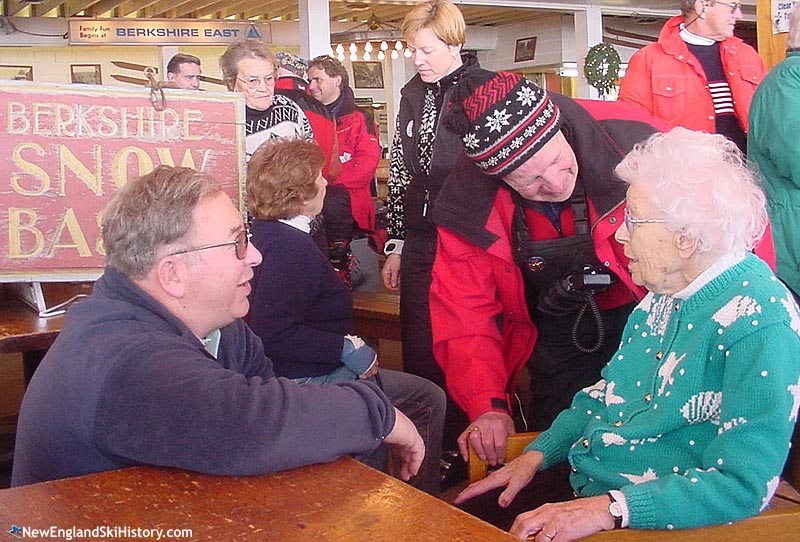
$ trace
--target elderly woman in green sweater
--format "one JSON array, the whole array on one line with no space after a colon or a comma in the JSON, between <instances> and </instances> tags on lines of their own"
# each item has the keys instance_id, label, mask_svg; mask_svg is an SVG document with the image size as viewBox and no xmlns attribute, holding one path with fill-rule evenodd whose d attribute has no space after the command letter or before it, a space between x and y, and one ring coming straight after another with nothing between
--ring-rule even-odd
<instances>
[{"instance_id":1,"label":"elderly woman in green sweater","mask_svg":"<svg viewBox=\"0 0 800 542\"><path fill-rule=\"evenodd\" d=\"M494 495L490 502L497 513L517 514L510 529L513 535L542 542L577 540L592 533L616 528L677 529L732 522L758 513L767 506L777 486L787 453L800 402L800 312L790 293L763 262L750 252L766 227L765 197L734 144L724 137L677 128L666 134L657 134L633 150L616 169L617 176L629 184L625 220L615 235L624 247L633 281L651 290L630 315L619 349L603 370L601 380L576 394L572 403L516 460L462 491L456 502L472 511L476 500ZM568 492L552 490L554 465L567 461L563 483L569 478Z\"/></svg>"}]
</instances>

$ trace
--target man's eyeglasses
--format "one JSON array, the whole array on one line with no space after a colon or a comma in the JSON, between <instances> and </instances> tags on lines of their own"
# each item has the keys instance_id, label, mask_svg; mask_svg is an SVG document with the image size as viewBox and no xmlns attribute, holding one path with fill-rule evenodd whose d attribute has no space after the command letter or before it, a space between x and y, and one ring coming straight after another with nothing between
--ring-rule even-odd
<instances>
[{"instance_id":1,"label":"man's eyeglasses","mask_svg":"<svg viewBox=\"0 0 800 542\"><path fill-rule=\"evenodd\" d=\"M199 247L182 250L170 254L170 256L178 255L214 248L232 245L234 245L236 257L240 260L244 260L249 245L249 241L252 235L249 230L245 228L237 235L235 240L221 243L207 245Z\"/></svg>"},{"instance_id":2,"label":"man's eyeglasses","mask_svg":"<svg viewBox=\"0 0 800 542\"><path fill-rule=\"evenodd\" d=\"M667 222L663 219L638 219L631 217L627 206L624 210L624 223L629 234L633 232L633 227L637 224L644 224L663 223Z\"/></svg>"},{"instance_id":3,"label":"man's eyeglasses","mask_svg":"<svg viewBox=\"0 0 800 542\"><path fill-rule=\"evenodd\" d=\"M732 14L736 12L740 8L742 3L740 2L722 2L717 0L715 3L722 4L728 6L730 9Z\"/></svg>"},{"instance_id":4,"label":"man's eyeglasses","mask_svg":"<svg viewBox=\"0 0 800 542\"><path fill-rule=\"evenodd\" d=\"M245 79L237 77L238 82L239 81L251 90L255 90L259 88L263 82L267 86L271 86L274 82L274 75L270 74L262 77L252 77Z\"/></svg>"}]
</instances>

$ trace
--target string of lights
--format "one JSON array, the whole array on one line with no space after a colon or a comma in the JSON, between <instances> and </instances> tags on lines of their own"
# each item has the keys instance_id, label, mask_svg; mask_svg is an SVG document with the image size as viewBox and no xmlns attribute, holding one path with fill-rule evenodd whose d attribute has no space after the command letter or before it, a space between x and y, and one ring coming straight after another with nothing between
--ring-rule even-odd
<instances>
[{"instance_id":1,"label":"string of lights","mask_svg":"<svg viewBox=\"0 0 800 542\"><path fill-rule=\"evenodd\" d=\"M368 61L374 59L382 61L387 58L398 59L402 55L406 58L410 58L411 53L406 43L402 38L400 29L393 25L383 22L373 13L366 21L345 32L332 33L331 38L332 42L331 49L336 57L342 62L347 56L351 61L363 60ZM367 28L364 30L358 30L363 27Z\"/></svg>"}]
</instances>

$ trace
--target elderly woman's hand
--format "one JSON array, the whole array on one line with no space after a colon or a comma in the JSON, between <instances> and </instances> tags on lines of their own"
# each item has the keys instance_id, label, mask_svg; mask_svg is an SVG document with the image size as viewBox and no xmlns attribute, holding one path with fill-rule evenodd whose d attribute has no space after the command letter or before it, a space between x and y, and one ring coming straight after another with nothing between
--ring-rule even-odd
<instances>
[{"instance_id":1,"label":"elderly woman's hand","mask_svg":"<svg viewBox=\"0 0 800 542\"><path fill-rule=\"evenodd\" d=\"M528 451L518 457L502 468L491 473L485 478L468 486L454 499L454 504L458 504L491 490L506 486L505 490L501 493L498 499L498 505L504 508L510 504L522 488L526 486L533 478L543 462L544 458L543 453L536 451Z\"/></svg>"},{"instance_id":2,"label":"elderly woman's hand","mask_svg":"<svg viewBox=\"0 0 800 542\"><path fill-rule=\"evenodd\" d=\"M569 542L581 539L594 533L604 530L613 530L615 522L609 511L610 500L606 495L594 497L582 498L564 502L546 504L532 511L526 512L517 516L510 530L511 534L523 540L533 536L536 542Z\"/></svg>"}]
</instances>

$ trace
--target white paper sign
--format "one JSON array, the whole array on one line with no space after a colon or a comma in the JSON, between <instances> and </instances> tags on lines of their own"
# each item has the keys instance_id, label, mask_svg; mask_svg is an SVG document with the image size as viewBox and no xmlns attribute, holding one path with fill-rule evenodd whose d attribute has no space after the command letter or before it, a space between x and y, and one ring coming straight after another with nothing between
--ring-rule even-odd
<instances>
[{"instance_id":1,"label":"white paper sign","mask_svg":"<svg viewBox=\"0 0 800 542\"><path fill-rule=\"evenodd\" d=\"M800 1L800 0L772 0L771 16L773 31L774 34L788 32L789 28L789 21L792 10Z\"/></svg>"}]
</instances>

